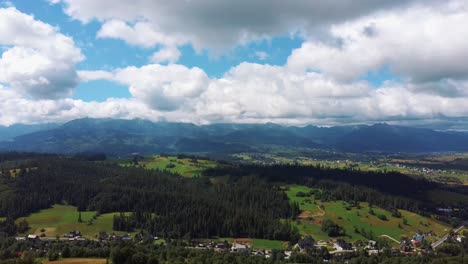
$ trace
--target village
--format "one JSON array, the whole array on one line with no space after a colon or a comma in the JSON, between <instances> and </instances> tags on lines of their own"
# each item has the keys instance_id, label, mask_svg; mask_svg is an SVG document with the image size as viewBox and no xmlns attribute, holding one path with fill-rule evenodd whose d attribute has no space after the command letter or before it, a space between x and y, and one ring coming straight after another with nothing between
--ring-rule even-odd
<instances>
[{"instance_id":1,"label":"village","mask_svg":"<svg viewBox=\"0 0 468 264\"><path fill-rule=\"evenodd\" d=\"M427 232L417 231L411 239L403 239L399 241L387 236L385 238L399 245L388 248L380 246L378 241L370 240L366 242L360 241L350 243L341 238L327 241L316 241L310 236L303 237L295 245L289 245L287 250L281 249L271 249L254 248L248 239L234 239L231 241L193 239L188 241L180 240L162 239L158 237L147 234L139 233L133 235L129 234L123 234L119 235L100 232L97 238L93 239L82 237L80 230L73 230L55 238L47 237L43 237L31 234L24 236L16 237L16 241L23 241L32 244L30 251L37 251L41 250L46 252L50 245L57 242L68 243L72 245L76 243L85 243L91 241L96 242L102 245L108 245L118 242L123 242L139 244L148 242L164 246L171 244L181 245L188 249L195 250L211 250L219 254L226 253L233 253L260 257L269 258L274 254L286 260L290 258L293 254L300 254L318 250L330 256L352 255L359 252L364 252L369 256L387 253L394 255L416 256L432 254L437 247L446 242L454 244L462 243L462 239L466 232L460 233L466 227L463 225L453 230L435 242L431 243L425 238L438 236L432 231Z\"/></svg>"}]
</instances>

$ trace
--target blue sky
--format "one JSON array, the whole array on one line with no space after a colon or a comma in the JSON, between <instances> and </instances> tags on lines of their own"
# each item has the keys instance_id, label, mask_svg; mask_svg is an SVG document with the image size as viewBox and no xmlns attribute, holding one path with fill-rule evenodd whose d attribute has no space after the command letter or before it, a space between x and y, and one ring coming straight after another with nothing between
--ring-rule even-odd
<instances>
[{"instance_id":1,"label":"blue sky","mask_svg":"<svg viewBox=\"0 0 468 264\"><path fill-rule=\"evenodd\" d=\"M202 0L173 2L144 0L132 3L125 0L67 0L9 1L1 0L0 21L5 25L0 37L2 57L0 61L0 95L5 103L1 106L0 124L59 122L82 117L141 118L198 123L231 122L333 125L382 122L422 125L453 128L454 119L465 120L468 113L468 67L462 59L468 52L464 23L468 20L466 0L451 0L443 2L399 1L359 1L285 2L279 0L229 1ZM25 104L24 110L15 111L14 104ZM464 122L456 122L456 126L464 126Z\"/></svg>"},{"instance_id":2,"label":"blue sky","mask_svg":"<svg viewBox=\"0 0 468 264\"><path fill-rule=\"evenodd\" d=\"M15 0L10 2L20 11L27 14L32 14L36 18L47 23L60 28L61 32L72 37L79 46L87 59L76 66L78 70L109 70L129 66L142 66L147 64L155 48L149 48L127 45L123 40L95 38L100 28L100 23L96 21L85 24L77 20L72 19L65 14L60 5L53 5L44 0L34 1L27 1ZM200 67L211 77L220 77L232 67L244 61L264 64L279 65L284 65L292 50L299 47L304 40L299 36L291 34L286 35L254 41L247 44L238 46L231 50L227 50L220 54L206 50L197 53L191 45L185 45L180 48L182 55L178 62L189 67ZM105 101L108 97L125 98L131 97L127 87L110 81L103 80L91 81L93 82L82 83L77 87L73 98L88 101ZM264 52L269 55L261 60L255 52ZM370 79L380 79L374 73Z\"/></svg>"}]
</instances>

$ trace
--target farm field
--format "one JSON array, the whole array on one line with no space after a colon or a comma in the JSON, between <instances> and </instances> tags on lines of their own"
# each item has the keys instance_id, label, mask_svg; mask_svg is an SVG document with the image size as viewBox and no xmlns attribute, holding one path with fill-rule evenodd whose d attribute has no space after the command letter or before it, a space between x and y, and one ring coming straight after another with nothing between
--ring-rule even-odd
<instances>
[{"instance_id":1,"label":"farm field","mask_svg":"<svg viewBox=\"0 0 468 264\"><path fill-rule=\"evenodd\" d=\"M94 216L95 216L96 212L81 212L82 223L78 222L79 214L76 207L67 205L54 205L52 208L39 211L28 216L17 219L17 222L22 221L24 218L29 224L30 228L29 233L39 235L43 233L48 237L53 237L60 236L73 230L79 230L82 234L82 236L91 239L96 237L102 231L109 233L124 234L124 232L114 231L112 230L113 222L113 217L114 213L103 214L99 216L92 220ZM93 224L87 224L90 219ZM45 230L45 232L41 232L41 228Z\"/></svg>"},{"instance_id":2,"label":"farm field","mask_svg":"<svg viewBox=\"0 0 468 264\"><path fill-rule=\"evenodd\" d=\"M46 261L42 263L44 264L102 264L106 263L106 259L90 258L69 258L65 259L62 259L54 261Z\"/></svg>"},{"instance_id":3,"label":"farm field","mask_svg":"<svg viewBox=\"0 0 468 264\"><path fill-rule=\"evenodd\" d=\"M138 166L142 166L148 169L152 169L165 170L174 173L179 174L182 176L191 178L198 175L206 169L215 167L217 164L216 162L209 160L200 159L184 158L178 158L175 156L166 156L156 155L154 156L148 157L138 162ZM136 166L130 162L130 163L121 164L124 166Z\"/></svg>"},{"instance_id":4,"label":"farm field","mask_svg":"<svg viewBox=\"0 0 468 264\"><path fill-rule=\"evenodd\" d=\"M383 235L387 235L398 240L402 237L412 237L418 229L425 232L432 231L437 235L441 236L445 234L450 230L449 226L433 219L428 218L403 210L399 210L402 216L400 218L394 217L386 210L376 207L372 207L372 214L368 203L360 203L359 208L351 206L345 202L341 201L329 202L323 202L315 200L316 205L306 200L314 201L313 197L298 197L295 195L299 192L309 193L312 189L304 186L290 186L286 192L290 200L299 203L299 207L303 212L297 221L293 223L298 228L302 235L310 235L317 240L326 240L331 239L321 229L322 220L329 219L341 226L346 230L347 238L353 241L360 240L368 240L363 234L365 231L367 238L371 232L374 237ZM307 212L311 206L319 205L323 210L325 214L318 214L314 207L312 212ZM429 238L427 240L435 240L436 238ZM305 214L309 216L305 217L300 217ZM380 216L387 220L381 220Z\"/></svg>"}]
</instances>

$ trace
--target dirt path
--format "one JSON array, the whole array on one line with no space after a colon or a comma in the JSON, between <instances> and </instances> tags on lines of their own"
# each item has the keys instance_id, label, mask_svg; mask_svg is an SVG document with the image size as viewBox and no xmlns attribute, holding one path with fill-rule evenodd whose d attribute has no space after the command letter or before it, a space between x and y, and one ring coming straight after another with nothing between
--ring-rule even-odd
<instances>
[{"instance_id":1,"label":"dirt path","mask_svg":"<svg viewBox=\"0 0 468 264\"><path fill-rule=\"evenodd\" d=\"M311 216L313 217L324 216L325 215L325 211L320 208L320 206L317 206L317 208L318 208L320 212L319 212L315 214Z\"/></svg>"},{"instance_id":2,"label":"dirt path","mask_svg":"<svg viewBox=\"0 0 468 264\"><path fill-rule=\"evenodd\" d=\"M325 215L326 214L325 211L320 208L320 206L316 206L319 210L320 211L312 215L310 211L303 211L298 217L298 219L305 220L309 220L307 219L311 218L313 219L308 223L315 224L321 224L321 220L319 219L314 219L317 217L321 217Z\"/></svg>"},{"instance_id":3,"label":"dirt path","mask_svg":"<svg viewBox=\"0 0 468 264\"><path fill-rule=\"evenodd\" d=\"M394 242L399 244L400 242L397 240L387 235L381 235L381 237L384 237L389 239L393 241L394 241Z\"/></svg>"}]
</instances>

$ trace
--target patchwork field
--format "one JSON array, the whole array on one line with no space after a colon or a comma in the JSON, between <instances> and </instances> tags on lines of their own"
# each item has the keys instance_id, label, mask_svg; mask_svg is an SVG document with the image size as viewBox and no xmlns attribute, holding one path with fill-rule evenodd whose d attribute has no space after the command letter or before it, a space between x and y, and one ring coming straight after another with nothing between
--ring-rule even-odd
<instances>
[{"instance_id":1,"label":"patchwork field","mask_svg":"<svg viewBox=\"0 0 468 264\"><path fill-rule=\"evenodd\" d=\"M185 177L193 177L198 175L206 169L215 167L217 165L214 161L202 159L182 158L178 158L175 156L167 156L155 155L157 156L148 157L138 162L138 166L142 166L148 169L152 169L165 170L170 172L179 174ZM134 166L136 165L130 162L130 163L121 164L124 166Z\"/></svg>"},{"instance_id":2,"label":"patchwork field","mask_svg":"<svg viewBox=\"0 0 468 264\"><path fill-rule=\"evenodd\" d=\"M104 214L97 216L95 220L92 220L96 213L96 212L81 212L82 223L78 222L79 213L75 207L67 205L54 205L52 208L39 211L26 217L17 219L17 223L25 218L29 224L30 228L28 233L33 234L40 235L44 233L47 237L53 237L60 236L73 230L79 230L85 238L96 238L99 232L103 231L108 233L123 234L124 232L113 231L112 227L113 225L113 217L114 213ZM89 220L91 220L91 224L88 224Z\"/></svg>"},{"instance_id":3,"label":"patchwork field","mask_svg":"<svg viewBox=\"0 0 468 264\"><path fill-rule=\"evenodd\" d=\"M390 158L386 156L374 157L370 160L367 156L358 156L348 153L343 153L341 156L333 157L333 155L321 157L305 156L299 151L295 153L289 153L286 151L273 152L267 154L263 153L245 153L233 154L232 158L236 161L251 163L282 164L293 164L297 163L308 166L322 166L330 168L345 169L352 169L364 171L373 171L377 172L392 171L415 176L428 178L435 181L448 184L463 185L468 185L468 153L462 153L444 156L433 156L429 155L415 156L404 156L397 158ZM305 153L312 154L310 150Z\"/></svg>"},{"instance_id":4,"label":"patchwork field","mask_svg":"<svg viewBox=\"0 0 468 264\"><path fill-rule=\"evenodd\" d=\"M418 229L425 232L432 231L438 236L442 236L450 230L449 226L433 219L424 217L404 210L399 210L402 216L399 218L393 217L389 211L373 206L371 211L368 203L360 203L359 208L351 206L343 201L327 202L322 202L319 200L314 200L314 196L302 197L297 197L297 192L308 193L313 189L303 186L290 186L286 192L290 200L299 203L300 208L306 216L293 223L303 235L310 235L317 240L326 240L330 239L327 234L321 230L321 224L324 219L329 219L341 226L346 230L347 238L353 241L360 240L369 240L362 235L364 231L368 236L371 232L375 237L387 235L398 240L402 237L412 237ZM318 213L319 208L323 209L323 214ZM436 237L432 238L429 237L428 240L436 240Z\"/></svg>"}]
</instances>

